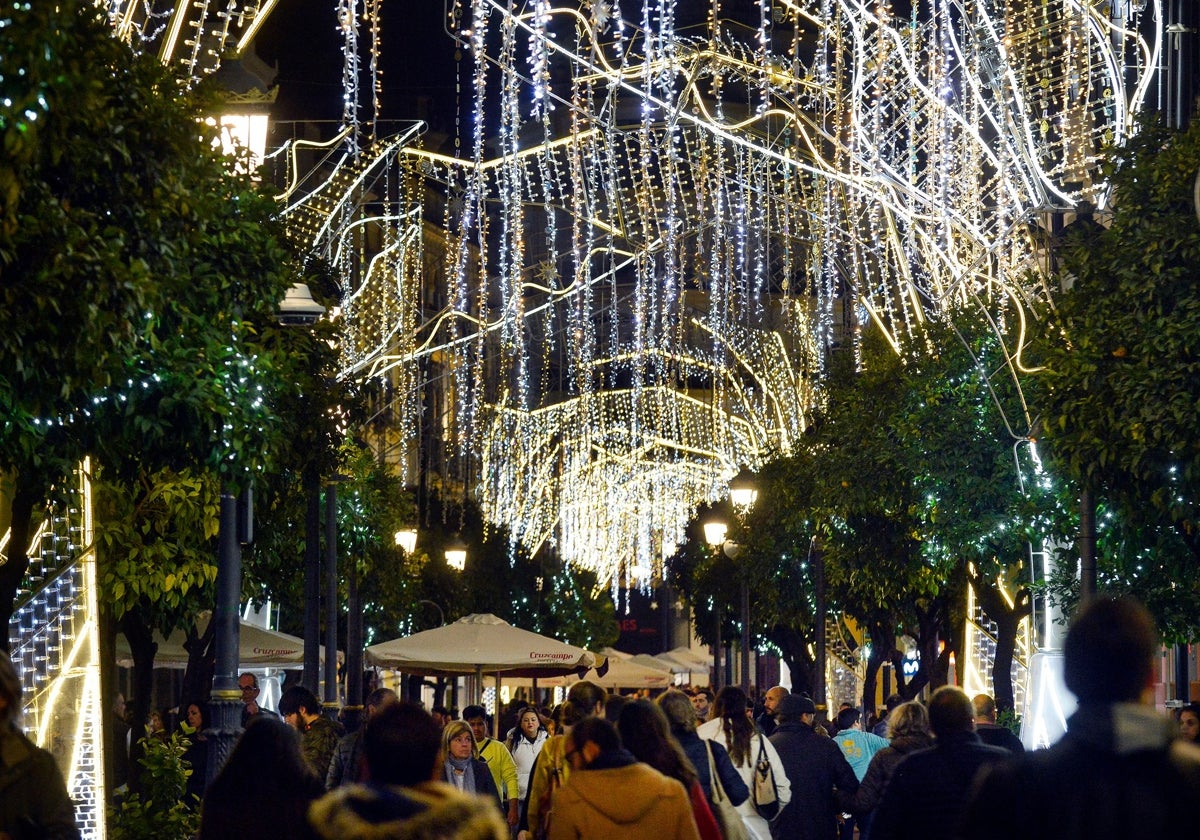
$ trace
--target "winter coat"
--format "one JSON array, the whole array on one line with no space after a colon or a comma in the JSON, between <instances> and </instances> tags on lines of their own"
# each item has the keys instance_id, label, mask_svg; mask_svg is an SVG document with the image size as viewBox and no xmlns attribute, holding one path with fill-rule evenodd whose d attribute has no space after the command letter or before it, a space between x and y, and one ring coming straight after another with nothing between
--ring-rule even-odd
<instances>
[{"instance_id":1,"label":"winter coat","mask_svg":"<svg viewBox=\"0 0 1200 840\"><path fill-rule=\"evenodd\" d=\"M1003 748L1014 754L1022 754L1026 751L1020 739L1007 727L989 723L976 723L976 733L983 743Z\"/></svg>"},{"instance_id":2,"label":"winter coat","mask_svg":"<svg viewBox=\"0 0 1200 840\"><path fill-rule=\"evenodd\" d=\"M500 799L506 807L508 802L519 798L519 782L517 769L511 755L503 742L487 737L478 746L479 758L486 763L491 774Z\"/></svg>"},{"instance_id":3,"label":"winter coat","mask_svg":"<svg viewBox=\"0 0 1200 840\"><path fill-rule=\"evenodd\" d=\"M78 840L80 834L75 821L74 809L61 774L51 754L35 745L21 733L11 729L0 733L0 835L8 834L15 840L26 838L46 838L50 840Z\"/></svg>"},{"instance_id":4,"label":"winter coat","mask_svg":"<svg viewBox=\"0 0 1200 840\"><path fill-rule=\"evenodd\" d=\"M1136 704L1083 705L1069 718L1067 735L1050 748L1028 753L985 769L965 812L963 835L978 840L1021 838L1025 840L1159 840L1166 838L1196 836L1196 809L1200 799L1200 747L1176 740L1173 724L1153 708Z\"/></svg>"},{"instance_id":5,"label":"winter coat","mask_svg":"<svg viewBox=\"0 0 1200 840\"><path fill-rule=\"evenodd\" d=\"M750 792L753 787L760 748L768 761L773 772L780 808L784 807L790 799L790 786L785 769L774 746L759 732L752 737L749 759L745 765L733 764L730 756L731 764ZM737 809L753 838L760 840L770 840L770 826L767 820L759 815L750 794L744 801L737 805ZM723 723L719 718L705 723L697 728L697 734L712 741L728 750Z\"/></svg>"},{"instance_id":6,"label":"winter coat","mask_svg":"<svg viewBox=\"0 0 1200 840\"><path fill-rule=\"evenodd\" d=\"M527 828L532 836L536 836L540 828L544 813L548 812L558 788L566 783L570 775L570 766L565 757L565 746L566 736L561 734L549 737L536 758L530 775L521 823L521 828Z\"/></svg>"},{"instance_id":7,"label":"winter coat","mask_svg":"<svg viewBox=\"0 0 1200 840\"><path fill-rule=\"evenodd\" d=\"M893 739L888 747L875 754L855 796L853 811L859 817L865 816L877 808L888 783L900 761L910 753L932 747L934 743L932 735L922 733L902 736Z\"/></svg>"},{"instance_id":8,"label":"winter coat","mask_svg":"<svg viewBox=\"0 0 1200 840\"><path fill-rule=\"evenodd\" d=\"M712 789L707 748L704 740L694 731L671 730L673 735L679 743L696 771L700 785L711 805L712 801ZM726 749L721 743L713 742L713 758L723 789L734 806L739 806L749 798L749 790L741 776L733 765Z\"/></svg>"},{"instance_id":9,"label":"winter coat","mask_svg":"<svg viewBox=\"0 0 1200 840\"><path fill-rule=\"evenodd\" d=\"M324 779L326 789L331 790L341 785L364 781L364 761L362 747L362 727L360 729L341 738L338 742Z\"/></svg>"},{"instance_id":10,"label":"winter coat","mask_svg":"<svg viewBox=\"0 0 1200 840\"><path fill-rule=\"evenodd\" d=\"M555 794L549 820L549 840L611 840L700 840L688 793L682 784L637 761L624 749L598 756L586 769L577 770Z\"/></svg>"},{"instance_id":11,"label":"winter coat","mask_svg":"<svg viewBox=\"0 0 1200 840\"><path fill-rule=\"evenodd\" d=\"M770 827L773 840L834 840L837 833L836 815L846 809L858 787L859 783L844 755L832 740L816 733L811 726L799 722L790 721L780 723L769 740L776 749L789 781L791 800Z\"/></svg>"},{"instance_id":12,"label":"winter coat","mask_svg":"<svg viewBox=\"0 0 1200 840\"><path fill-rule=\"evenodd\" d=\"M509 840L509 831L494 803L483 796L463 793L443 782L429 782L410 788L369 785L342 785L312 804L309 813L310 823L319 836L328 840Z\"/></svg>"},{"instance_id":13,"label":"winter coat","mask_svg":"<svg viewBox=\"0 0 1200 840\"><path fill-rule=\"evenodd\" d=\"M318 716L304 727L302 734L302 752L316 775L322 782L326 780L332 759L344 730L335 722L325 716Z\"/></svg>"},{"instance_id":14,"label":"winter coat","mask_svg":"<svg viewBox=\"0 0 1200 840\"><path fill-rule=\"evenodd\" d=\"M973 781L984 766L1004 760L1011 755L1005 750L983 744L973 732L954 732L937 735L934 747L909 754L897 766L871 821L870 834L872 840L892 840L898 838L920 837L924 840L949 840L954 837ZM1008 807L1018 806L1015 799Z\"/></svg>"},{"instance_id":15,"label":"winter coat","mask_svg":"<svg viewBox=\"0 0 1200 840\"><path fill-rule=\"evenodd\" d=\"M517 770L519 793L520 798L524 800L528 790L530 774L537 757L549 736L545 730L539 730L534 740L530 741L522 734L518 733L511 744L510 752Z\"/></svg>"},{"instance_id":16,"label":"winter coat","mask_svg":"<svg viewBox=\"0 0 1200 840\"><path fill-rule=\"evenodd\" d=\"M472 773L475 789L473 793L486 797L498 808L503 808L495 781L487 763L481 759L472 759ZM458 789L452 780L447 777L445 762L440 769L439 780L445 782L453 787Z\"/></svg>"}]
</instances>

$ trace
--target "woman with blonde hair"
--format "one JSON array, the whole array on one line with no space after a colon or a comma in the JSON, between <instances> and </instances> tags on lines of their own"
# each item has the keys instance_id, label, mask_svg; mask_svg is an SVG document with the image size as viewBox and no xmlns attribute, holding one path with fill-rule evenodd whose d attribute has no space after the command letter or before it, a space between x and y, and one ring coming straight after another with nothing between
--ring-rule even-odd
<instances>
[{"instance_id":1,"label":"woman with blonde hair","mask_svg":"<svg viewBox=\"0 0 1200 840\"><path fill-rule=\"evenodd\" d=\"M927 709L920 702L910 701L895 707L887 716L889 745L874 755L854 799L854 812L860 825L860 834L864 837L869 837L871 817L882 799L885 789L899 762L910 753L934 746Z\"/></svg>"},{"instance_id":2,"label":"woman with blonde hair","mask_svg":"<svg viewBox=\"0 0 1200 840\"><path fill-rule=\"evenodd\" d=\"M735 770L745 783L751 795L736 807L752 837L758 840L770 840L771 834L769 821L758 813L753 796L756 772L761 764L765 773L768 766L774 779L778 801L776 813L790 802L790 787L785 768L775 748L768 739L759 732L752 718L753 710L745 693L739 687L727 686L719 691L713 703L710 720L697 727L697 734L725 747Z\"/></svg>"},{"instance_id":3,"label":"woman with blonde hair","mask_svg":"<svg viewBox=\"0 0 1200 840\"><path fill-rule=\"evenodd\" d=\"M477 745L470 725L464 720L454 720L445 725L442 741L444 759L440 779L453 785L461 792L490 796L499 808L502 804L499 793L487 763L480 759Z\"/></svg>"}]
</instances>

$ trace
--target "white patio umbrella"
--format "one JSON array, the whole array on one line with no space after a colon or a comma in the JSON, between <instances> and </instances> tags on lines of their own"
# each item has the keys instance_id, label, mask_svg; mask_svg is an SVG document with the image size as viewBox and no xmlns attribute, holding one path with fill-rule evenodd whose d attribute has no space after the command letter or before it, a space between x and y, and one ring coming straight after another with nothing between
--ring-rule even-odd
<instances>
[{"instance_id":1,"label":"white patio umbrella","mask_svg":"<svg viewBox=\"0 0 1200 840\"><path fill-rule=\"evenodd\" d=\"M546 685L558 685L569 686L582 680L586 680L606 689L629 688L665 688L671 686L672 676L671 672L662 668L653 668L628 659L609 659L606 673L602 675L596 670L592 669L581 675L569 675L544 681Z\"/></svg>"},{"instance_id":2,"label":"white patio umbrella","mask_svg":"<svg viewBox=\"0 0 1200 840\"><path fill-rule=\"evenodd\" d=\"M364 654L368 663L414 675L448 676L475 674L478 688L477 700L482 701L483 679L485 673L495 677L498 697L501 679L505 677L543 677L564 675L603 664L605 658L555 639L515 627L491 614L470 614L448 625L368 647ZM494 727L498 726L499 714L494 719Z\"/></svg>"},{"instance_id":3,"label":"white patio umbrella","mask_svg":"<svg viewBox=\"0 0 1200 840\"><path fill-rule=\"evenodd\" d=\"M711 662L696 651L686 647L677 647L665 653L656 655L655 659L658 659L677 673L706 673L711 666Z\"/></svg>"},{"instance_id":4,"label":"white patio umbrella","mask_svg":"<svg viewBox=\"0 0 1200 840\"><path fill-rule=\"evenodd\" d=\"M607 662L602 666L603 674L594 668L582 674L578 672L561 676L538 678L538 685L542 687L566 687L582 680L586 680L606 689L623 688L665 688L671 684L672 674L668 666L645 654L633 655L606 647L603 652ZM525 686L531 684L528 679L510 680L510 684Z\"/></svg>"},{"instance_id":5,"label":"white patio umbrella","mask_svg":"<svg viewBox=\"0 0 1200 840\"><path fill-rule=\"evenodd\" d=\"M239 665L246 668L280 668L297 667L303 665L303 641L297 637L260 627L241 620L239 632ZM184 646L186 635L183 630L177 630L165 639L158 632L153 635L158 647L155 657L155 667L181 669L186 668L189 655ZM133 666L132 654L127 640L123 634L118 634L116 641L117 664L126 667ZM197 631L203 634L211 618L210 611L203 611L197 617Z\"/></svg>"},{"instance_id":6,"label":"white patio umbrella","mask_svg":"<svg viewBox=\"0 0 1200 840\"><path fill-rule=\"evenodd\" d=\"M365 652L366 662L414 675L452 676L465 674L539 677L561 675L584 670L602 662L603 658L581 648L513 626L492 614L470 614L448 625L368 647Z\"/></svg>"}]
</instances>

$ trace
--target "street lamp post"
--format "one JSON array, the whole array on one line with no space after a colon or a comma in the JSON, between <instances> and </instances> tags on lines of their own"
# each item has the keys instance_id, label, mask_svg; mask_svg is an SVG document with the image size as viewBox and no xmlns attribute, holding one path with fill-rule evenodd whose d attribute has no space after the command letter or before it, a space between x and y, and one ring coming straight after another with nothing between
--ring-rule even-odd
<instances>
[{"instance_id":1,"label":"street lamp post","mask_svg":"<svg viewBox=\"0 0 1200 840\"><path fill-rule=\"evenodd\" d=\"M211 727L209 734L208 762L205 771L210 782L228 756L241 730L241 693L238 684L239 610L241 590L242 560L237 531L237 497L228 483L223 483L220 494L216 595L214 618L215 669L209 704Z\"/></svg>"},{"instance_id":2,"label":"street lamp post","mask_svg":"<svg viewBox=\"0 0 1200 840\"><path fill-rule=\"evenodd\" d=\"M337 510L337 477L325 484L325 547L326 551L325 580L325 685L323 705L326 716L336 720L338 708L337 652L338 642L337 626L338 614L338 547Z\"/></svg>"},{"instance_id":3,"label":"street lamp post","mask_svg":"<svg viewBox=\"0 0 1200 840\"><path fill-rule=\"evenodd\" d=\"M748 697L750 690L750 615L748 585L748 574L744 564L739 564L740 580L741 644L741 687ZM744 526L745 517L757 501L758 492L755 474L746 468L742 468L730 482L730 497L740 524ZM727 556L735 560L741 552L741 547L734 543L726 542L724 549Z\"/></svg>"},{"instance_id":4,"label":"street lamp post","mask_svg":"<svg viewBox=\"0 0 1200 840\"><path fill-rule=\"evenodd\" d=\"M241 694L238 683L240 633L239 629L242 575L242 560L239 533L249 535L252 529L249 505L241 507L246 523L239 529L239 502L234 488L227 481L222 483L219 514L214 642L215 657L214 674L209 704L212 726L210 730L206 778L210 781L214 778L231 751L241 730ZM312 324L325 312L325 307L314 302L305 284L294 284L279 307L281 323Z\"/></svg>"},{"instance_id":5,"label":"street lamp post","mask_svg":"<svg viewBox=\"0 0 1200 840\"><path fill-rule=\"evenodd\" d=\"M722 635L721 630L722 618L720 605L715 597L713 601L714 617L714 632L713 651L714 665L713 676L714 690L720 687L721 681L721 661ZM705 541L714 552L725 544L728 527L725 522L715 519L711 519L703 523Z\"/></svg>"}]
</instances>

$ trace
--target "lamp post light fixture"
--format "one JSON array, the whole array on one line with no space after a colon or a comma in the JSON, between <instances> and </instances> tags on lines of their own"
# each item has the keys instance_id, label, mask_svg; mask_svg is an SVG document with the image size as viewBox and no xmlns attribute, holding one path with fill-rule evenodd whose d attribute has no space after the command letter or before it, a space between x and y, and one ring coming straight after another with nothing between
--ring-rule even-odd
<instances>
[{"instance_id":1,"label":"lamp post light fixture","mask_svg":"<svg viewBox=\"0 0 1200 840\"><path fill-rule=\"evenodd\" d=\"M729 483L729 494L730 500L741 517L756 503L758 495L757 483L755 474L747 468L743 467Z\"/></svg>"},{"instance_id":2,"label":"lamp post light fixture","mask_svg":"<svg viewBox=\"0 0 1200 840\"><path fill-rule=\"evenodd\" d=\"M280 324L287 325L313 325L327 311L326 307L315 301L306 283L294 283L287 291L283 300L278 306L278 319Z\"/></svg>"},{"instance_id":3,"label":"lamp post light fixture","mask_svg":"<svg viewBox=\"0 0 1200 840\"><path fill-rule=\"evenodd\" d=\"M416 528L406 528L395 532L394 536L395 544L400 547L406 555L411 555L415 549L418 535Z\"/></svg>"},{"instance_id":4,"label":"lamp post light fixture","mask_svg":"<svg viewBox=\"0 0 1200 840\"><path fill-rule=\"evenodd\" d=\"M444 554L447 564L458 571L463 571L465 568L465 563L467 558L468 548L460 535L456 533L445 547Z\"/></svg>"}]
</instances>

